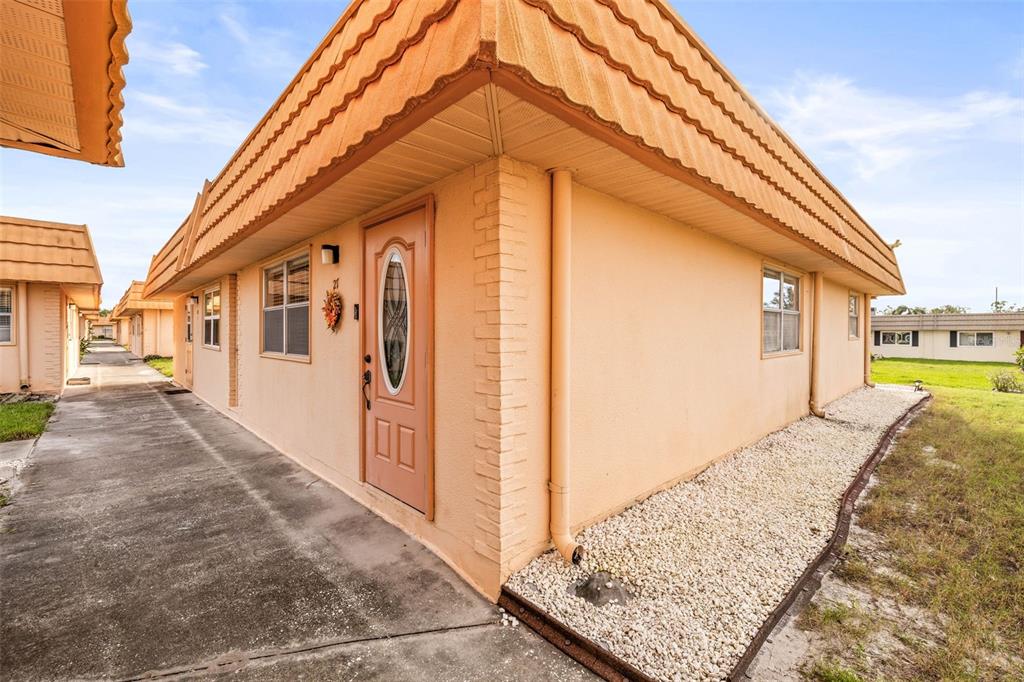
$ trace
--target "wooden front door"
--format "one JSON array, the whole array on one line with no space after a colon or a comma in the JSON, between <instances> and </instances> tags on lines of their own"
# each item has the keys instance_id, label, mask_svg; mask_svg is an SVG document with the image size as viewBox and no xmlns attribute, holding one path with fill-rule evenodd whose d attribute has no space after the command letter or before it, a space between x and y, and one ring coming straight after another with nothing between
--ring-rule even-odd
<instances>
[{"instance_id":1,"label":"wooden front door","mask_svg":"<svg viewBox=\"0 0 1024 682\"><path fill-rule=\"evenodd\" d=\"M363 352L362 398L364 413L363 454L365 481L431 517L432 513L432 440L431 436L432 356L431 232L432 206L429 202L408 211L366 225L363 261Z\"/></svg>"},{"instance_id":2,"label":"wooden front door","mask_svg":"<svg viewBox=\"0 0 1024 682\"><path fill-rule=\"evenodd\" d=\"M183 385L191 388L193 384L193 341L195 329L195 305L191 296L186 301L185 316L185 353L182 382Z\"/></svg>"}]
</instances>

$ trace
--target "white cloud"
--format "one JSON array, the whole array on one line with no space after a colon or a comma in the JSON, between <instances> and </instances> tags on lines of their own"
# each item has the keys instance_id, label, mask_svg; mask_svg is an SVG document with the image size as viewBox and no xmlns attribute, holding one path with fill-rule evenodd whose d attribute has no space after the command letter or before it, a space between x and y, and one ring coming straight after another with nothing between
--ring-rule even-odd
<instances>
[{"instance_id":1,"label":"white cloud","mask_svg":"<svg viewBox=\"0 0 1024 682\"><path fill-rule=\"evenodd\" d=\"M897 255L909 294L881 299L878 306L905 304L931 307L946 304L965 305L975 311L986 311L998 285L1001 298L1024 304L1024 188L1024 101L1019 94L974 90L943 98L930 98L863 87L843 76L796 74L788 85L761 93L761 100L780 124L852 202L859 212L888 241L902 240Z\"/></svg>"},{"instance_id":2,"label":"white cloud","mask_svg":"<svg viewBox=\"0 0 1024 682\"><path fill-rule=\"evenodd\" d=\"M225 110L201 105L183 103L165 95L136 91L129 97L134 109L125 118L124 128L130 134L136 134L152 139L172 142L176 141L203 142L235 147L244 139L251 126L239 116ZM134 108L140 106L141 110Z\"/></svg>"},{"instance_id":3,"label":"white cloud","mask_svg":"<svg viewBox=\"0 0 1024 682\"><path fill-rule=\"evenodd\" d=\"M292 35L284 30L253 25L249 22L243 6L231 4L225 7L218 15L219 22L238 45L240 49L238 56L240 61L247 69L261 73L269 72L277 76L283 75L290 78L303 60L293 52L289 45L292 41Z\"/></svg>"},{"instance_id":4,"label":"white cloud","mask_svg":"<svg viewBox=\"0 0 1024 682\"><path fill-rule=\"evenodd\" d=\"M833 75L798 75L788 87L768 91L764 101L784 129L791 134L812 158L821 157L847 164L863 179L871 179L883 173L904 167L912 162L942 154L946 146L952 142L983 137L990 139L1015 135L1020 136L1020 121L1024 111L1024 99L1002 93L978 91L951 98L930 100L860 88L853 80Z\"/></svg>"},{"instance_id":5,"label":"white cloud","mask_svg":"<svg viewBox=\"0 0 1024 682\"><path fill-rule=\"evenodd\" d=\"M207 65L199 52L181 42L171 41L160 41L152 42L138 37L130 45L130 55L132 60L144 61L165 69L174 74L185 76L197 76Z\"/></svg>"}]
</instances>

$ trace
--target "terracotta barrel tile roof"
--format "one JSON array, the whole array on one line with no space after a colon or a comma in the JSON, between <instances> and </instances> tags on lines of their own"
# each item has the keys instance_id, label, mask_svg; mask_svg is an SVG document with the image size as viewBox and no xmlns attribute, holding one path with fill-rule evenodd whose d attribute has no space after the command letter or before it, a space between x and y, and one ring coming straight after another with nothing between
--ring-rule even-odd
<instances>
[{"instance_id":1,"label":"terracotta barrel tile roof","mask_svg":"<svg viewBox=\"0 0 1024 682\"><path fill-rule=\"evenodd\" d=\"M173 310L173 302L145 299L143 293L145 285L144 281L134 280L110 313L110 318L114 319L127 317L145 310Z\"/></svg>"},{"instance_id":2,"label":"terracotta barrel tile roof","mask_svg":"<svg viewBox=\"0 0 1024 682\"><path fill-rule=\"evenodd\" d=\"M102 285L102 278L92 245L87 226L0 216L0 280L52 282Z\"/></svg>"},{"instance_id":3,"label":"terracotta barrel tile roof","mask_svg":"<svg viewBox=\"0 0 1024 682\"><path fill-rule=\"evenodd\" d=\"M153 261L146 293L155 294L326 187L362 162L361 151L376 139L441 111L439 100L459 82L478 87L490 80L637 158L651 168L694 186L778 232L877 282L881 292L904 290L893 252L745 92L684 23L663 2L652 0L425 0L418 2L366 0L354 2L221 172L201 193L192 214Z\"/></svg>"},{"instance_id":4,"label":"terracotta barrel tile roof","mask_svg":"<svg viewBox=\"0 0 1024 682\"><path fill-rule=\"evenodd\" d=\"M685 170L720 188L883 282L898 287L899 273L892 251L866 226L842 198L806 163L793 163L815 179L812 183L782 161L797 154L795 147L773 148L737 123L720 102L730 98L735 105L745 102L723 75L698 82L667 56L673 50L693 60L696 49L678 29L660 31L667 48L656 49L649 41L637 40L636 27L622 23L623 11L612 11L608 5L634 11L653 5L642 2L629 3L516 0L502 3L496 54L501 65L511 68L516 74L657 153L665 155ZM752 107L743 107L748 118L756 113ZM705 76L712 65L702 58ZM779 144L783 138L769 135Z\"/></svg>"},{"instance_id":5,"label":"terracotta barrel tile roof","mask_svg":"<svg viewBox=\"0 0 1024 682\"><path fill-rule=\"evenodd\" d=\"M0 216L0 281L52 282L64 285L66 291L80 308L91 309L98 307L102 277L87 226Z\"/></svg>"},{"instance_id":6,"label":"terracotta barrel tile roof","mask_svg":"<svg viewBox=\"0 0 1024 682\"><path fill-rule=\"evenodd\" d=\"M120 147L123 101L121 92L125 84L122 68L128 61L124 40L132 28L125 0L97 0L68 2L64 0L0 0L0 22L5 28L0 34L0 145L111 166L124 166Z\"/></svg>"}]
</instances>

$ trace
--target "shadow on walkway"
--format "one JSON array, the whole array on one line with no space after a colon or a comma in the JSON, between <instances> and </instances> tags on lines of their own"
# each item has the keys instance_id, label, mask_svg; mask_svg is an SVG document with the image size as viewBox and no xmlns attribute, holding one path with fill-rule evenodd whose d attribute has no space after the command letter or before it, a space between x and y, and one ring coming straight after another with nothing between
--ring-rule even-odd
<instances>
[{"instance_id":1,"label":"shadow on walkway","mask_svg":"<svg viewBox=\"0 0 1024 682\"><path fill-rule=\"evenodd\" d=\"M167 379L115 344L95 343L79 374L91 378L92 386L68 387L23 476L25 487L0 514L0 614L0 669L5 679L132 678L148 673L214 675L232 673L246 679L340 679L443 680L585 679L590 675L524 627L501 626L496 610L424 547L188 393L170 395Z\"/></svg>"}]
</instances>

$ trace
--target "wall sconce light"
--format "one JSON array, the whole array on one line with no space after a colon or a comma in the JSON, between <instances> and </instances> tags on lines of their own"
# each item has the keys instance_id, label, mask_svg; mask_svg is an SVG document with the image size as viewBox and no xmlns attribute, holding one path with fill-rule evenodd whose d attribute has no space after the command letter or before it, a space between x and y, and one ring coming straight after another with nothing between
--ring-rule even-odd
<instances>
[{"instance_id":1,"label":"wall sconce light","mask_svg":"<svg viewBox=\"0 0 1024 682\"><path fill-rule=\"evenodd\" d=\"M200 300L199 296L194 295L189 297L191 301L193 304L197 304Z\"/></svg>"},{"instance_id":2,"label":"wall sconce light","mask_svg":"<svg viewBox=\"0 0 1024 682\"><path fill-rule=\"evenodd\" d=\"M322 264L327 265L338 264L340 257L340 245L324 244L321 247L321 260Z\"/></svg>"}]
</instances>

